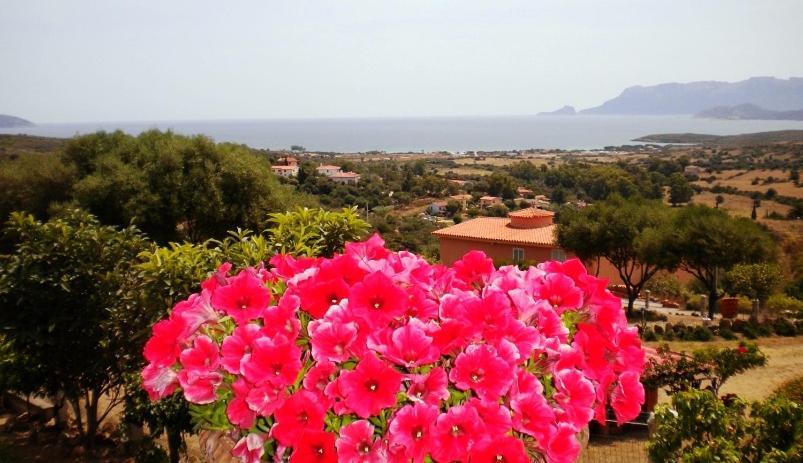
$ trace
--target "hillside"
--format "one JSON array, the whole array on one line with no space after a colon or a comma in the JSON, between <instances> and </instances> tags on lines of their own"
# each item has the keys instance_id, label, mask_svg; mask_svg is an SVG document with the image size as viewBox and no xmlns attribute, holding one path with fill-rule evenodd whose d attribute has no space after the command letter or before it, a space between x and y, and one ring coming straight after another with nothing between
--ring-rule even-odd
<instances>
[{"instance_id":1,"label":"hillside","mask_svg":"<svg viewBox=\"0 0 803 463\"><path fill-rule=\"evenodd\" d=\"M735 146L754 145L771 143L792 142L803 142L803 130L785 130L783 131L775 131L723 136L719 135L686 133L678 134L653 134L644 136L633 140L634 141L652 143L674 143L697 144L713 144L725 146Z\"/></svg>"},{"instance_id":2,"label":"hillside","mask_svg":"<svg viewBox=\"0 0 803 463\"><path fill-rule=\"evenodd\" d=\"M67 139L24 135L16 135L0 134L0 158L17 155L25 153L54 153L66 143Z\"/></svg>"},{"instance_id":3,"label":"hillside","mask_svg":"<svg viewBox=\"0 0 803 463\"><path fill-rule=\"evenodd\" d=\"M705 110L695 114L695 117L702 118L718 119L739 120L803 120L803 110L785 111L780 111L768 110L759 106L751 104L743 104L735 106L721 106Z\"/></svg>"},{"instance_id":4,"label":"hillside","mask_svg":"<svg viewBox=\"0 0 803 463\"><path fill-rule=\"evenodd\" d=\"M13 116L0 114L0 128L30 127L35 125L30 121L17 117Z\"/></svg>"},{"instance_id":5,"label":"hillside","mask_svg":"<svg viewBox=\"0 0 803 463\"><path fill-rule=\"evenodd\" d=\"M686 83L667 83L651 86L636 86L625 89L620 95L596 107L583 110L580 114L617 115L670 115L693 114L715 107L751 104L770 110L780 111L803 109L803 78L778 79L773 77L754 77L740 82L701 81Z\"/></svg>"}]
</instances>

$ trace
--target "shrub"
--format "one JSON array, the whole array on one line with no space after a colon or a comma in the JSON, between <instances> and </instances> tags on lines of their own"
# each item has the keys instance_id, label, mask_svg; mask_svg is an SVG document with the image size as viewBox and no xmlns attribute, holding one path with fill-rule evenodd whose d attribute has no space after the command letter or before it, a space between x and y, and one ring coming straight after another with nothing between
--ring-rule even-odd
<instances>
[{"instance_id":1,"label":"shrub","mask_svg":"<svg viewBox=\"0 0 803 463\"><path fill-rule=\"evenodd\" d=\"M774 294L768 298L766 305L766 310L771 313L776 314L784 314L788 312L790 315L796 318L803 318L803 301L787 295L779 294Z\"/></svg>"},{"instance_id":2,"label":"shrub","mask_svg":"<svg viewBox=\"0 0 803 463\"><path fill-rule=\"evenodd\" d=\"M701 341L710 341L713 337L712 332L706 327L702 326L698 326L694 328L693 335L694 340Z\"/></svg>"},{"instance_id":3,"label":"shrub","mask_svg":"<svg viewBox=\"0 0 803 463\"><path fill-rule=\"evenodd\" d=\"M784 318L778 318L772 323L773 330L777 335L782 336L796 336L797 332L795 325L788 320Z\"/></svg>"},{"instance_id":4,"label":"shrub","mask_svg":"<svg viewBox=\"0 0 803 463\"><path fill-rule=\"evenodd\" d=\"M654 332L658 335L662 335L664 333L664 329L663 327L659 325L655 325L653 328Z\"/></svg>"},{"instance_id":5,"label":"shrub","mask_svg":"<svg viewBox=\"0 0 803 463\"><path fill-rule=\"evenodd\" d=\"M747 404L735 396L721 400L709 391L690 391L674 395L669 405L660 405L656 412L657 427L647 447L651 461L663 462L676 461L707 463L714 462L746 463L802 461L803 455L803 407L783 397L774 397L762 402L752 403L750 415L746 414Z\"/></svg>"},{"instance_id":6,"label":"shrub","mask_svg":"<svg viewBox=\"0 0 803 463\"><path fill-rule=\"evenodd\" d=\"M787 381L777 388L774 393L776 395L784 396L802 405L803 405L803 376L798 376L798 377Z\"/></svg>"},{"instance_id":7,"label":"shrub","mask_svg":"<svg viewBox=\"0 0 803 463\"><path fill-rule=\"evenodd\" d=\"M721 328L719 332L719 336L727 340L733 340L737 339L737 335L731 330L726 328Z\"/></svg>"},{"instance_id":8,"label":"shrub","mask_svg":"<svg viewBox=\"0 0 803 463\"><path fill-rule=\"evenodd\" d=\"M744 331L744 330L748 325L749 324L745 321L740 319L733 320L731 329L735 332L740 333Z\"/></svg>"},{"instance_id":9,"label":"shrub","mask_svg":"<svg viewBox=\"0 0 803 463\"><path fill-rule=\"evenodd\" d=\"M645 341L657 341L658 338L655 331L648 327L642 334L642 339Z\"/></svg>"}]
</instances>

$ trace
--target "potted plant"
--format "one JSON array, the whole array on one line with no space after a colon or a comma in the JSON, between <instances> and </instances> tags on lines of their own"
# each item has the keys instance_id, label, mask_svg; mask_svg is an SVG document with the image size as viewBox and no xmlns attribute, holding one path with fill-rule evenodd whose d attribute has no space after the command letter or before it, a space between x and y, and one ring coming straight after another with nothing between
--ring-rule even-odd
<instances>
[{"instance_id":1,"label":"potted plant","mask_svg":"<svg viewBox=\"0 0 803 463\"><path fill-rule=\"evenodd\" d=\"M726 319L733 319L737 317L738 311L738 307L739 299L736 297L723 297L719 302L719 311L722 317Z\"/></svg>"},{"instance_id":2,"label":"potted plant","mask_svg":"<svg viewBox=\"0 0 803 463\"><path fill-rule=\"evenodd\" d=\"M167 318L155 324L144 350L143 386L153 400L182 393L200 430L203 450L210 460L233 456L246 463L270 460L275 462L429 460L434 462L471 461L576 461L581 450L584 430L592 418L611 407L618 422L624 423L638 416L645 396L640 380L643 353L636 329L627 326L619 299L599 288L600 280L586 273L581 261L551 262L523 271L512 265L497 270L483 252L472 251L448 268L432 265L417 255L389 252L377 235L365 242L347 244L345 253L331 258L273 257L269 266L234 271L227 263L200 285L203 290L178 304ZM595 378L614 377L613 383L602 386Z\"/></svg>"}]
</instances>

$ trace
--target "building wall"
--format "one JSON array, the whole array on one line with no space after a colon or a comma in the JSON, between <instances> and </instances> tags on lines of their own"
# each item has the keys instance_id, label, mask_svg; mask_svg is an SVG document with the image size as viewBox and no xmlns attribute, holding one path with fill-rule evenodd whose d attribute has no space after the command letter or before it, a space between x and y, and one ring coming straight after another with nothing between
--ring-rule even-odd
<instances>
[{"instance_id":1,"label":"building wall","mask_svg":"<svg viewBox=\"0 0 803 463\"><path fill-rule=\"evenodd\" d=\"M484 252L497 263L503 263L508 264L513 262L513 248L520 248L524 250L524 261L539 262L550 260L552 248L528 246L522 246L506 244L462 240L444 237L440 237L440 253L441 261L446 264L451 264L470 251L475 250L479 250Z\"/></svg>"},{"instance_id":2,"label":"building wall","mask_svg":"<svg viewBox=\"0 0 803 463\"><path fill-rule=\"evenodd\" d=\"M540 263L545 261L552 260L552 248L544 247L530 247L505 244L463 240L453 238L439 237L441 261L445 264L450 265L468 252L474 250L479 250L484 252L497 263L510 264L513 260L513 247L524 249L524 260L528 262ZM598 277L607 279L610 285L623 284L616 268L605 259L601 259ZM692 280L693 276L686 272L676 270L674 274L683 285ZM593 275L597 272L596 261L586 263L588 273ZM566 253L566 258L574 257L570 253Z\"/></svg>"}]
</instances>

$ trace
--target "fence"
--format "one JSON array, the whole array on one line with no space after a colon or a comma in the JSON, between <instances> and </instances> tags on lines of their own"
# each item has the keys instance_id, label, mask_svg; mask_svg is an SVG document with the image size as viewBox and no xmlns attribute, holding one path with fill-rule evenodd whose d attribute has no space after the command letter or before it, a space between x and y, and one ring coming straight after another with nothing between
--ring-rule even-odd
<instances>
[{"instance_id":1,"label":"fence","mask_svg":"<svg viewBox=\"0 0 803 463\"><path fill-rule=\"evenodd\" d=\"M592 435L589 441L588 447L582 453L579 463L648 463L647 450L647 440L648 436L646 430L627 430L626 434L616 435Z\"/></svg>"}]
</instances>

